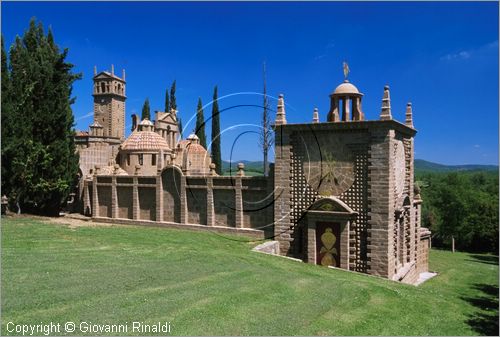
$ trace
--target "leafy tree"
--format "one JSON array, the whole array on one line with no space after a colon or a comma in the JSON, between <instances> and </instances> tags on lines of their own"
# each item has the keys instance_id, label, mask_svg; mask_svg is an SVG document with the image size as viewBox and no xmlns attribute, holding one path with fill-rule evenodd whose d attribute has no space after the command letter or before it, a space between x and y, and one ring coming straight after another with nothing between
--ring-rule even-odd
<instances>
[{"instance_id":1,"label":"leafy tree","mask_svg":"<svg viewBox=\"0 0 500 337\"><path fill-rule=\"evenodd\" d=\"M200 144L205 148L207 148L206 142L205 125L204 115L202 103L201 98L199 98L198 103L197 109L196 130L196 134L199 138L200 140Z\"/></svg>"},{"instance_id":2,"label":"leafy tree","mask_svg":"<svg viewBox=\"0 0 500 337\"><path fill-rule=\"evenodd\" d=\"M422 212L422 225L430 228L433 234L433 246L450 248L452 234L455 239L456 249L468 251L482 251L498 253L498 223L499 219L498 206L498 172L453 172L451 173L435 173L417 174L419 182L424 182L422 190L423 205Z\"/></svg>"},{"instance_id":3,"label":"leafy tree","mask_svg":"<svg viewBox=\"0 0 500 337\"><path fill-rule=\"evenodd\" d=\"M220 176L222 173L221 145L220 124L220 116L218 104L218 89L216 85L214 89L212 108L212 125L211 140L212 138L211 151L212 161L216 166L216 171Z\"/></svg>"},{"instance_id":4,"label":"leafy tree","mask_svg":"<svg viewBox=\"0 0 500 337\"><path fill-rule=\"evenodd\" d=\"M170 92L170 109L178 110L177 109L176 98L175 94L176 90L176 80L174 80L171 87Z\"/></svg>"},{"instance_id":5,"label":"leafy tree","mask_svg":"<svg viewBox=\"0 0 500 337\"><path fill-rule=\"evenodd\" d=\"M149 100L147 97L143 105L142 110L141 120L147 119L150 120L150 105Z\"/></svg>"},{"instance_id":6,"label":"leafy tree","mask_svg":"<svg viewBox=\"0 0 500 337\"><path fill-rule=\"evenodd\" d=\"M72 73L73 65L66 62L68 49L60 51L54 40L51 29L45 36L42 23L32 19L28 29L22 38L17 37L10 50L9 60L10 72L5 78L9 78L6 96L9 101L5 110L2 106L2 131L9 130L2 134L2 180L4 191L22 210L49 215L58 215L60 210L75 182L78 169L78 157L75 150L73 126L74 122L71 106L75 99L71 97L72 85L75 80L81 78L81 74Z\"/></svg>"},{"instance_id":7,"label":"leafy tree","mask_svg":"<svg viewBox=\"0 0 500 337\"><path fill-rule=\"evenodd\" d=\"M165 95L165 112L170 112L170 108L169 95L169 91L167 87Z\"/></svg>"}]
</instances>

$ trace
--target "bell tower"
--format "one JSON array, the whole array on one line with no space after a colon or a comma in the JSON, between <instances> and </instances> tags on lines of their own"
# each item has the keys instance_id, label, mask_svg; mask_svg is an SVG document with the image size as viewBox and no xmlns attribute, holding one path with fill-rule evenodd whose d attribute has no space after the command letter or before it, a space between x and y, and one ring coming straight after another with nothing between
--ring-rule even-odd
<instances>
[{"instance_id":1,"label":"bell tower","mask_svg":"<svg viewBox=\"0 0 500 337\"><path fill-rule=\"evenodd\" d=\"M125 70L123 70L121 78L114 74L114 66L111 64L111 72L105 71L97 73L97 68L94 66L94 75L93 80L94 86L93 90L94 104L94 121L103 126L103 137L117 138L123 140L125 135L124 133L125 123L125 106L126 94Z\"/></svg>"}]
</instances>

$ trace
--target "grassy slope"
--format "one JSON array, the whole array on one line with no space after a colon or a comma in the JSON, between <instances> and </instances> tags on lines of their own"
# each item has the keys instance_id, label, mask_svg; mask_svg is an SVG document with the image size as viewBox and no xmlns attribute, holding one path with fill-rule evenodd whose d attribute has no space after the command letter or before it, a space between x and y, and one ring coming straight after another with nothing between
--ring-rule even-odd
<instances>
[{"instance_id":1,"label":"grassy slope","mask_svg":"<svg viewBox=\"0 0 500 337\"><path fill-rule=\"evenodd\" d=\"M152 228L120 227L86 227L74 229L24 219L2 220L2 334L7 334L5 327L6 322L26 323L80 321L117 324L137 320L148 322L171 321L173 335L227 335L317 335L465 335L491 331L492 317L498 316L498 260L491 256L474 256L469 254L432 251L431 269L439 271L440 275L419 287L399 284L373 277L319 267L250 251L251 243L241 242L239 238L203 233ZM494 306L496 310L482 311L477 306Z\"/></svg>"}]
</instances>

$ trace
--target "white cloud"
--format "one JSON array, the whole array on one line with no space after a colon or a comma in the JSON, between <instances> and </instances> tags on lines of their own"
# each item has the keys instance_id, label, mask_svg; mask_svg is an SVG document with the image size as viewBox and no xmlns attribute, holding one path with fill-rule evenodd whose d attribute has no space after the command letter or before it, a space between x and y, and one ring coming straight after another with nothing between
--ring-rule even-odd
<instances>
[{"instance_id":1,"label":"white cloud","mask_svg":"<svg viewBox=\"0 0 500 337\"><path fill-rule=\"evenodd\" d=\"M440 58L440 60L444 61L459 60L465 60L470 58L476 54L487 50L494 49L498 49L499 43L498 45L498 40L491 42L483 45L475 49L462 50L455 53L450 53L445 55Z\"/></svg>"},{"instance_id":2,"label":"white cloud","mask_svg":"<svg viewBox=\"0 0 500 337\"><path fill-rule=\"evenodd\" d=\"M480 148L480 145L476 144L475 143L474 148Z\"/></svg>"}]
</instances>

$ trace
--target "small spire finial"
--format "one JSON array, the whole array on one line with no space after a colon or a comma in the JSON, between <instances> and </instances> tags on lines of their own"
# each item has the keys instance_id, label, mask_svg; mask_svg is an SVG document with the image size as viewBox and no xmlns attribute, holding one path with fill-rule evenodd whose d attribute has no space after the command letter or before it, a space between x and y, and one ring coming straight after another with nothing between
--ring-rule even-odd
<instances>
[{"instance_id":1,"label":"small spire finial","mask_svg":"<svg viewBox=\"0 0 500 337\"><path fill-rule=\"evenodd\" d=\"M125 75L126 77L125 69L122 69L122 78L125 82Z\"/></svg>"},{"instance_id":2,"label":"small spire finial","mask_svg":"<svg viewBox=\"0 0 500 337\"><path fill-rule=\"evenodd\" d=\"M384 93L382 101L382 110L380 115L380 119L383 120L391 120L392 118L391 108L390 95L389 86L385 84L384 89Z\"/></svg>"},{"instance_id":3,"label":"small spire finial","mask_svg":"<svg viewBox=\"0 0 500 337\"><path fill-rule=\"evenodd\" d=\"M286 124L286 116L285 109L284 98L283 94L280 94L278 100L277 110L275 124L277 125Z\"/></svg>"},{"instance_id":4,"label":"small spire finial","mask_svg":"<svg viewBox=\"0 0 500 337\"><path fill-rule=\"evenodd\" d=\"M95 64L94 67L94 76L97 75L97 68Z\"/></svg>"},{"instance_id":5,"label":"small spire finial","mask_svg":"<svg viewBox=\"0 0 500 337\"><path fill-rule=\"evenodd\" d=\"M114 75L114 66L115 65L111 64L111 74Z\"/></svg>"},{"instance_id":6,"label":"small spire finial","mask_svg":"<svg viewBox=\"0 0 500 337\"><path fill-rule=\"evenodd\" d=\"M412 111L412 103L408 101L406 109L406 114L405 125L410 127L413 128Z\"/></svg>"},{"instance_id":7,"label":"small spire finial","mask_svg":"<svg viewBox=\"0 0 500 337\"><path fill-rule=\"evenodd\" d=\"M343 64L343 66L344 80L347 81L349 80L347 79L350 71L349 67L347 63L347 62L344 61Z\"/></svg>"},{"instance_id":8,"label":"small spire finial","mask_svg":"<svg viewBox=\"0 0 500 337\"><path fill-rule=\"evenodd\" d=\"M313 123L319 123L319 114L317 106L315 109L314 107L313 118Z\"/></svg>"}]
</instances>

